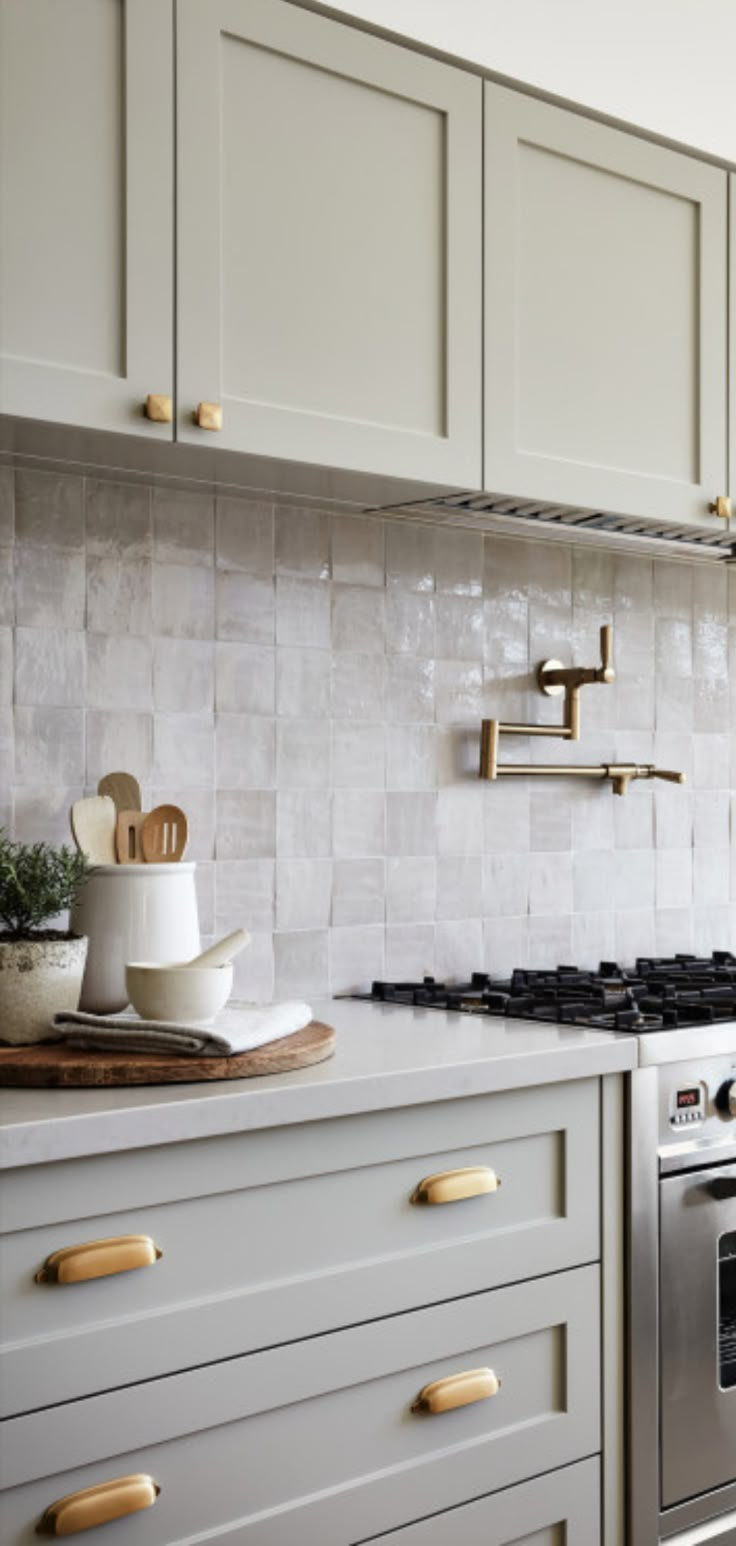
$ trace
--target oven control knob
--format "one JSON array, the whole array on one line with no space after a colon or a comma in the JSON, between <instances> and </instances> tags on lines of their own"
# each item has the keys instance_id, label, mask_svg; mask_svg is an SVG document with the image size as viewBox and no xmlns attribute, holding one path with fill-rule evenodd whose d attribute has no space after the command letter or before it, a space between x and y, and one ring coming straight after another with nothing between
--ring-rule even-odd
<instances>
[{"instance_id":1,"label":"oven control knob","mask_svg":"<svg viewBox=\"0 0 736 1546\"><path fill-rule=\"evenodd\" d=\"M715 1098L715 1102L716 1108L727 1116L736 1117L736 1079L726 1081L719 1089Z\"/></svg>"}]
</instances>

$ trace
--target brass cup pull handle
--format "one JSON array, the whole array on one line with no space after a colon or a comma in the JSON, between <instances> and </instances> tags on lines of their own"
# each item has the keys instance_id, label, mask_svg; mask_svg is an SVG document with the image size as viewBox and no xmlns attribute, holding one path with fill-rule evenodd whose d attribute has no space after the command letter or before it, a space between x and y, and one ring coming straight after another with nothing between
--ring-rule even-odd
<instances>
[{"instance_id":1,"label":"brass cup pull handle","mask_svg":"<svg viewBox=\"0 0 736 1546\"><path fill-rule=\"evenodd\" d=\"M40 1283L71 1284L125 1272L154 1264L164 1254L148 1235L127 1235L87 1242L62 1248L50 1254L35 1276L35 1282Z\"/></svg>"},{"instance_id":2,"label":"brass cup pull handle","mask_svg":"<svg viewBox=\"0 0 736 1546\"><path fill-rule=\"evenodd\" d=\"M488 1368L481 1368L462 1372L437 1380L422 1388L412 1404L411 1411L434 1415L491 1398L497 1394L501 1387L501 1383L494 1371Z\"/></svg>"},{"instance_id":3,"label":"brass cup pull handle","mask_svg":"<svg viewBox=\"0 0 736 1546\"><path fill-rule=\"evenodd\" d=\"M152 422L167 423L172 423L173 413L172 396L163 394L149 394L144 405L145 416Z\"/></svg>"},{"instance_id":4,"label":"brass cup pull handle","mask_svg":"<svg viewBox=\"0 0 736 1546\"><path fill-rule=\"evenodd\" d=\"M56 1537L72 1535L151 1507L155 1504L161 1489L151 1477L143 1474L134 1474L104 1482L61 1498L47 1508L36 1528L36 1534Z\"/></svg>"},{"instance_id":5,"label":"brass cup pull handle","mask_svg":"<svg viewBox=\"0 0 736 1546\"><path fill-rule=\"evenodd\" d=\"M436 1205L454 1202L496 1192L502 1183L493 1168L485 1166L473 1166L431 1174L420 1181L409 1199L413 1205Z\"/></svg>"},{"instance_id":6,"label":"brass cup pull handle","mask_svg":"<svg viewBox=\"0 0 736 1546\"><path fill-rule=\"evenodd\" d=\"M223 423L223 411L221 405L209 402L200 402L197 406L194 417L196 424L202 429L210 431L221 431Z\"/></svg>"}]
</instances>

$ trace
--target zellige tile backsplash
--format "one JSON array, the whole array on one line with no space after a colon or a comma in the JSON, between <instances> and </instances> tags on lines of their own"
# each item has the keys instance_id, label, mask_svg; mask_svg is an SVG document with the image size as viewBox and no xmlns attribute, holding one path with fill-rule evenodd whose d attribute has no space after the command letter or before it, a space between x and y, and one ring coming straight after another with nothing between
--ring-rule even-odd
<instances>
[{"instance_id":1,"label":"zellige tile backsplash","mask_svg":"<svg viewBox=\"0 0 736 1546\"><path fill-rule=\"evenodd\" d=\"M736 630L736 577L724 567L674 563L374 518L346 516L138 484L5 467L0 474L0 818L19 838L68 840L68 805L107 771L127 768L141 778L146 801L174 800L188 810L204 937L246 924L254 940L238 965L238 992L255 999L346 990L382 974L454 973L565 961L729 946L736 903L736 871L730 857L734 744L729 725ZM686 770L688 786L634 784L623 801L599 785L559 781L480 783L476 778L480 716L557 718L560 708L534 691L533 668L541 657L597 662L599 625L613 620L616 685L585 689L581 743L503 739L502 760L575 761L637 760Z\"/></svg>"}]
</instances>

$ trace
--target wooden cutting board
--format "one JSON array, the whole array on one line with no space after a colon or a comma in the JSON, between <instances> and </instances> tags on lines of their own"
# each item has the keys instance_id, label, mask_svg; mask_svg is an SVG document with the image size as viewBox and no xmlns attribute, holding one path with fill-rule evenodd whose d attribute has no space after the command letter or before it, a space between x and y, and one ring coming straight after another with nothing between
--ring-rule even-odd
<instances>
[{"instance_id":1,"label":"wooden cutting board","mask_svg":"<svg viewBox=\"0 0 736 1546\"><path fill-rule=\"evenodd\" d=\"M210 1057L82 1050L53 1043L38 1044L27 1047L0 1047L0 1086L27 1087L101 1087L166 1084L239 1079L291 1071L326 1060L334 1051L335 1031L321 1022L313 1021L304 1029L257 1049L227 1057Z\"/></svg>"}]
</instances>

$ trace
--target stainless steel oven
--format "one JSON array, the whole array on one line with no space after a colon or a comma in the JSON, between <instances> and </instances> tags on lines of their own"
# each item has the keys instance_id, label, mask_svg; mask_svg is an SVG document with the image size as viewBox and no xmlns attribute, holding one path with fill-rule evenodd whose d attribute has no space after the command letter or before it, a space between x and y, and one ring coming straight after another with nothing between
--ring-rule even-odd
<instances>
[{"instance_id":1,"label":"stainless steel oven","mask_svg":"<svg viewBox=\"0 0 736 1546\"><path fill-rule=\"evenodd\" d=\"M630 1126L629 1357L629 1460L631 1487L628 1546L736 1546L736 1057L732 1055L669 1063L655 1061L668 1051L663 1040L659 1052L643 1037L639 1057L652 1060L631 1076Z\"/></svg>"}]
</instances>

